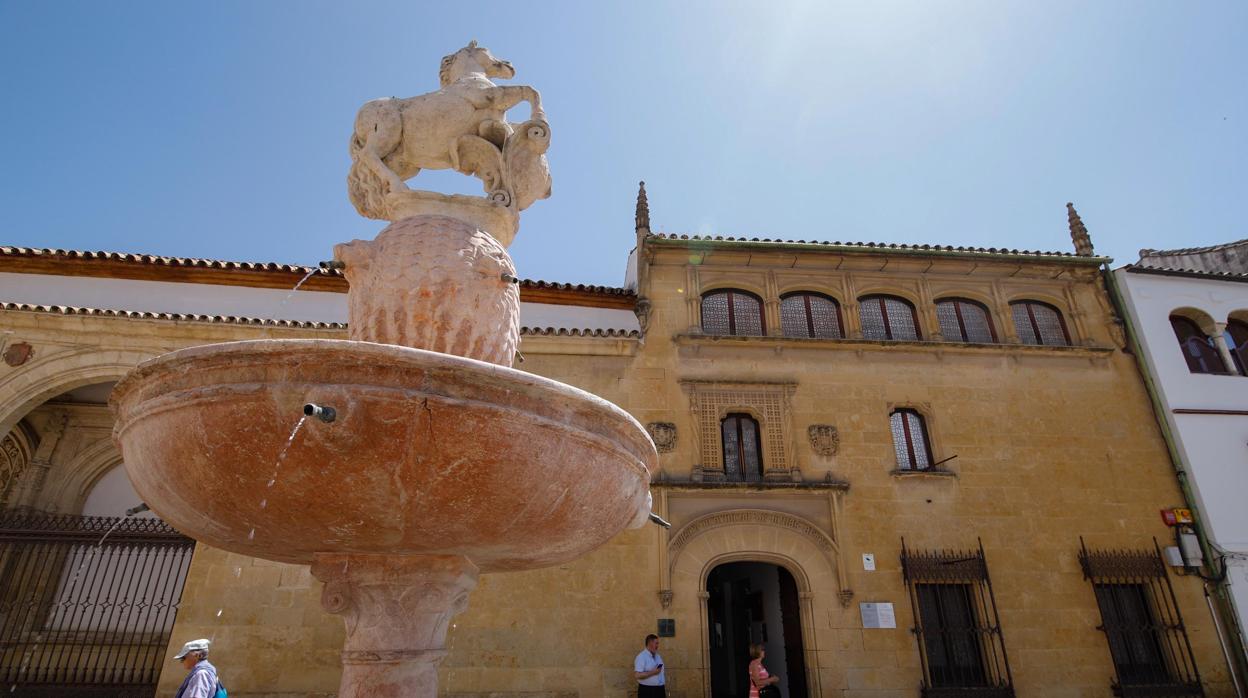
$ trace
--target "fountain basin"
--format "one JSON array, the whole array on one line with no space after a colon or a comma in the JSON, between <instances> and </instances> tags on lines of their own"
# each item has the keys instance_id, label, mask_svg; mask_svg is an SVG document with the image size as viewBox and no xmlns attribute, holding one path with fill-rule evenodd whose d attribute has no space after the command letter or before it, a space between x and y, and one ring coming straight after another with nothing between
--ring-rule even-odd
<instances>
[{"instance_id":1,"label":"fountain basin","mask_svg":"<svg viewBox=\"0 0 1248 698\"><path fill-rule=\"evenodd\" d=\"M293 563L311 563L318 553L464 556L483 572L529 569L570 561L601 545L645 512L650 471L657 467L656 449L641 425L623 410L587 392L524 372L471 359L393 345L341 340L259 340L199 346L174 352L143 363L117 385L109 402L117 416L114 434L134 488L152 510L177 529L215 547L252 556ZM331 424L308 418L278 461L306 402L333 407L337 416Z\"/></svg>"}]
</instances>

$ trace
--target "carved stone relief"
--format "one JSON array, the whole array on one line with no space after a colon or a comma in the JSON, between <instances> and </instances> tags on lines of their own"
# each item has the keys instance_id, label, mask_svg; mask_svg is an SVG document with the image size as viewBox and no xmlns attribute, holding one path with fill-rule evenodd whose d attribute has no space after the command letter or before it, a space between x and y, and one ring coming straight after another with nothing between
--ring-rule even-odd
<instances>
[{"instance_id":1,"label":"carved stone relief","mask_svg":"<svg viewBox=\"0 0 1248 698\"><path fill-rule=\"evenodd\" d=\"M677 442L677 432L675 424L667 422L652 422L645 425L659 453L666 453L674 450Z\"/></svg>"},{"instance_id":2,"label":"carved stone relief","mask_svg":"<svg viewBox=\"0 0 1248 698\"><path fill-rule=\"evenodd\" d=\"M839 449L839 433L836 426L816 424L808 427L808 437L813 451L818 455L824 457L835 456Z\"/></svg>"}]
</instances>

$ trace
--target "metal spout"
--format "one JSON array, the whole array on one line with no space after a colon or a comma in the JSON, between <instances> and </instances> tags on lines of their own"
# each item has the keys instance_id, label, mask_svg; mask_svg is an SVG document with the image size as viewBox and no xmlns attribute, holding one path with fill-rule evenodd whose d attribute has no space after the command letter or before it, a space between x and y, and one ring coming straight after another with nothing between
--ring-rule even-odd
<instances>
[{"instance_id":1,"label":"metal spout","mask_svg":"<svg viewBox=\"0 0 1248 698\"><path fill-rule=\"evenodd\" d=\"M327 270L338 270L345 269L346 263L336 259L334 260L320 261L319 268Z\"/></svg>"},{"instance_id":2,"label":"metal spout","mask_svg":"<svg viewBox=\"0 0 1248 698\"><path fill-rule=\"evenodd\" d=\"M131 517L140 513L150 511L150 507L144 503L140 503L140 504L125 511L125 517Z\"/></svg>"},{"instance_id":3,"label":"metal spout","mask_svg":"<svg viewBox=\"0 0 1248 698\"><path fill-rule=\"evenodd\" d=\"M504 272L501 276L502 281L506 283L516 284L520 284L520 279L517 277L508 273Z\"/></svg>"},{"instance_id":4,"label":"metal spout","mask_svg":"<svg viewBox=\"0 0 1248 698\"><path fill-rule=\"evenodd\" d=\"M331 407L318 405L313 403L308 403L304 405L303 411L305 416L310 416L315 417L326 423L330 423L336 420L336 410Z\"/></svg>"},{"instance_id":5,"label":"metal spout","mask_svg":"<svg viewBox=\"0 0 1248 698\"><path fill-rule=\"evenodd\" d=\"M664 528L670 529L672 524L653 512L648 515L649 521Z\"/></svg>"}]
</instances>

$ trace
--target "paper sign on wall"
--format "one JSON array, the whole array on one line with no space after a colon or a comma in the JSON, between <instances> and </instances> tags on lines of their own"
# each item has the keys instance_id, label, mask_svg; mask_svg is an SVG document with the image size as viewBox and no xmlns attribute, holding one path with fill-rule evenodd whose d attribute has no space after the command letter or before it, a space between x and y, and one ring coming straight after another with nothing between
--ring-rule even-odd
<instances>
[{"instance_id":1,"label":"paper sign on wall","mask_svg":"<svg viewBox=\"0 0 1248 698\"><path fill-rule=\"evenodd\" d=\"M864 570L869 571L873 571L876 569L874 555L873 553L863 553L862 557Z\"/></svg>"},{"instance_id":2,"label":"paper sign on wall","mask_svg":"<svg viewBox=\"0 0 1248 698\"><path fill-rule=\"evenodd\" d=\"M859 603L863 628L896 628L896 621L892 603Z\"/></svg>"}]
</instances>

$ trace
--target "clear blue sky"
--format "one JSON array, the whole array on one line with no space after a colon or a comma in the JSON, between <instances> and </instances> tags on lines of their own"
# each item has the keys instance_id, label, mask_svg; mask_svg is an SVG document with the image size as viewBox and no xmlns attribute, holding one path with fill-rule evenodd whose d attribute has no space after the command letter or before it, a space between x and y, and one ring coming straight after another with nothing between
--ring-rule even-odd
<instances>
[{"instance_id":1,"label":"clear blue sky","mask_svg":"<svg viewBox=\"0 0 1248 698\"><path fill-rule=\"evenodd\" d=\"M526 210L513 254L525 278L619 285L630 247L636 181L646 179L656 230L787 238L951 244L1069 250L1064 202L1075 201L1101 253L1132 262L1139 248L1210 244L1248 236L1248 2L775 2L478 3L456 2L0 2L0 179L1 243L301 263L327 258L334 242L375 234L381 224L358 217L346 198L347 142L356 109L371 97L417 95L435 88L438 59L474 38L517 66L517 80L540 89L553 129L554 196ZM467 177L421 175L411 184L467 193L480 191Z\"/></svg>"}]
</instances>

